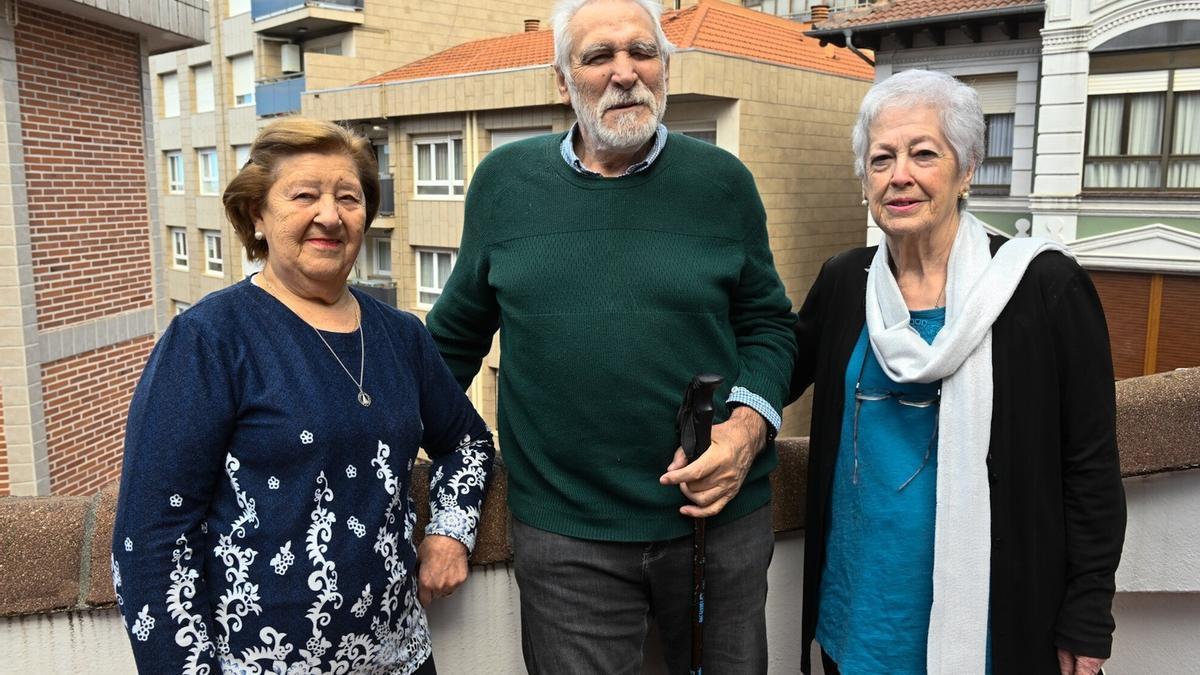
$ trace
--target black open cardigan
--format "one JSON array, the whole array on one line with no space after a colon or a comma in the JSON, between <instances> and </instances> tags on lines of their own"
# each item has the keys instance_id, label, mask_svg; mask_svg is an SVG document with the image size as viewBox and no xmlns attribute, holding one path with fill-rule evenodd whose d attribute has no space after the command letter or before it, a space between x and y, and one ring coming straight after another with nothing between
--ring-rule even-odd
<instances>
[{"instance_id":1,"label":"black open cardigan","mask_svg":"<svg viewBox=\"0 0 1200 675\"><path fill-rule=\"evenodd\" d=\"M990 597L993 673L1058 675L1056 647L1081 655L1108 658L1111 648L1114 579L1124 539L1125 505L1115 434L1115 391L1107 329L1100 302L1088 275L1073 261L1060 253L1045 253L1034 259L993 328L993 413L988 468L991 485L992 557ZM810 655L819 609L819 590L825 555L829 499L843 416L844 375L853 347L864 325L867 272L877 248L871 247L847 251L826 262L800 311L795 329L800 351L792 381L793 399L814 384L808 477L802 635L802 670L810 673ZM992 254L1005 239L992 237Z\"/></svg>"}]
</instances>

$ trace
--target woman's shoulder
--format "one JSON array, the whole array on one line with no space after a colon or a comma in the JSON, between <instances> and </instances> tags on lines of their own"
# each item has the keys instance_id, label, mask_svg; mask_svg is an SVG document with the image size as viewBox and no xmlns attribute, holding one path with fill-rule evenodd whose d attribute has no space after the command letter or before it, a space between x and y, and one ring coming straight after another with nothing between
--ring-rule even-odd
<instances>
[{"instance_id":1,"label":"woman's shoulder","mask_svg":"<svg viewBox=\"0 0 1200 675\"><path fill-rule=\"evenodd\" d=\"M242 321L254 311L249 306L250 293L254 290L247 279L230 286L211 292L172 319L172 325L199 331L203 333L211 332L220 333L232 324Z\"/></svg>"},{"instance_id":2,"label":"woman's shoulder","mask_svg":"<svg viewBox=\"0 0 1200 675\"><path fill-rule=\"evenodd\" d=\"M834 255L825 262L822 269L822 275L829 274L840 275L848 273L857 273L869 268L879 246L868 246L849 249Z\"/></svg>"}]
</instances>

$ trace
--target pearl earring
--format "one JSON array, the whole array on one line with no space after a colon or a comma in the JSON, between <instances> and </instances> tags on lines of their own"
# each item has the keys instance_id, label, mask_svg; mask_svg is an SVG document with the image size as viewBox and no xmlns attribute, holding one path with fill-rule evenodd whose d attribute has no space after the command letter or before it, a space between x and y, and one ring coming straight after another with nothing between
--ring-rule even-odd
<instances>
[{"instance_id":1,"label":"pearl earring","mask_svg":"<svg viewBox=\"0 0 1200 675\"><path fill-rule=\"evenodd\" d=\"M258 241L263 241L265 237L265 235L260 231L255 231L254 235L254 239Z\"/></svg>"},{"instance_id":2,"label":"pearl earring","mask_svg":"<svg viewBox=\"0 0 1200 675\"><path fill-rule=\"evenodd\" d=\"M961 194L961 199L967 200L970 196L970 191L966 189L964 189Z\"/></svg>"},{"instance_id":3,"label":"pearl earring","mask_svg":"<svg viewBox=\"0 0 1200 675\"><path fill-rule=\"evenodd\" d=\"M864 196L861 201L861 205L866 206L868 205L868 201L865 196Z\"/></svg>"}]
</instances>

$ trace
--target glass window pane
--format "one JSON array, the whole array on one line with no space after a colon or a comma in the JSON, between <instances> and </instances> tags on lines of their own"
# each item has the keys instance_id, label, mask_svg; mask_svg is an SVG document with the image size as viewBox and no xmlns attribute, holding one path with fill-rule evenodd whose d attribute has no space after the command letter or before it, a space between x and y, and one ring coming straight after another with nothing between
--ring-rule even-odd
<instances>
[{"instance_id":1,"label":"glass window pane","mask_svg":"<svg viewBox=\"0 0 1200 675\"><path fill-rule=\"evenodd\" d=\"M1119 96L1102 96L1089 98L1087 152L1088 156L1114 156L1120 154L1121 144L1120 134L1123 120L1123 98Z\"/></svg>"},{"instance_id":2,"label":"glass window pane","mask_svg":"<svg viewBox=\"0 0 1200 675\"><path fill-rule=\"evenodd\" d=\"M438 263L438 287L444 287L445 283L449 277L452 269L451 256L449 253L440 253L437 255Z\"/></svg>"},{"instance_id":3,"label":"glass window pane","mask_svg":"<svg viewBox=\"0 0 1200 675\"><path fill-rule=\"evenodd\" d=\"M972 182L976 185L983 186L1011 186L1011 159L993 159L985 160L979 168Z\"/></svg>"},{"instance_id":4,"label":"glass window pane","mask_svg":"<svg viewBox=\"0 0 1200 675\"><path fill-rule=\"evenodd\" d=\"M986 153L988 157L1011 157L1013 149L1013 132L1015 115L1010 114L1002 115L987 115L987 126Z\"/></svg>"},{"instance_id":5,"label":"glass window pane","mask_svg":"<svg viewBox=\"0 0 1200 675\"><path fill-rule=\"evenodd\" d=\"M444 181L449 179L448 170L448 155L449 149L447 143L439 143L434 146L435 150L435 159L434 164L435 176L435 180Z\"/></svg>"},{"instance_id":6,"label":"glass window pane","mask_svg":"<svg viewBox=\"0 0 1200 675\"><path fill-rule=\"evenodd\" d=\"M455 172L453 178L457 181L461 181L463 176L465 175L464 167L463 146L461 138L453 140L454 152L454 168Z\"/></svg>"},{"instance_id":7,"label":"glass window pane","mask_svg":"<svg viewBox=\"0 0 1200 675\"><path fill-rule=\"evenodd\" d=\"M434 280L434 253L422 251L419 255L419 285L423 287L432 287L435 285Z\"/></svg>"},{"instance_id":8,"label":"glass window pane","mask_svg":"<svg viewBox=\"0 0 1200 675\"><path fill-rule=\"evenodd\" d=\"M429 186L418 186L417 190L417 194L422 195L445 195L449 194L449 188L444 185L435 185Z\"/></svg>"},{"instance_id":9,"label":"glass window pane","mask_svg":"<svg viewBox=\"0 0 1200 675\"><path fill-rule=\"evenodd\" d=\"M426 181L432 179L431 152L431 146L426 144L416 146L418 150L417 175L418 181Z\"/></svg>"},{"instance_id":10,"label":"glass window pane","mask_svg":"<svg viewBox=\"0 0 1200 675\"><path fill-rule=\"evenodd\" d=\"M379 176L382 177L390 176L390 159L389 146L385 143L378 143L373 146L375 151Z\"/></svg>"},{"instance_id":11,"label":"glass window pane","mask_svg":"<svg viewBox=\"0 0 1200 675\"><path fill-rule=\"evenodd\" d=\"M1200 154L1200 91L1180 93L1176 95L1176 105L1172 146L1172 154Z\"/></svg>"},{"instance_id":12,"label":"glass window pane","mask_svg":"<svg viewBox=\"0 0 1200 675\"><path fill-rule=\"evenodd\" d=\"M1130 101L1128 155L1145 155L1160 154L1166 94L1154 92L1133 95Z\"/></svg>"},{"instance_id":13,"label":"glass window pane","mask_svg":"<svg viewBox=\"0 0 1200 675\"><path fill-rule=\"evenodd\" d=\"M391 261L390 240L384 239L375 239L375 267L377 272L382 273L391 273Z\"/></svg>"},{"instance_id":14,"label":"glass window pane","mask_svg":"<svg viewBox=\"0 0 1200 675\"><path fill-rule=\"evenodd\" d=\"M1084 186L1091 188L1152 188L1161 186L1161 168L1159 162L1155 161L1126 161L1089 163L1085 165Z\"/></svg>"},{"instance_id":15,"label":"glass window pane","mask_svg":"<svg viewBox=\"0 0 1200 675\"><path fill-rule=\"evenodd\" d=\"M1173 188L1200 188L1200 160L1177 160L1171 162L1168 171L1168 177L1167 186Z\"/></svg>"},{"instance_id":16,"label":"glass window pane","mask_svg":"<svg viewBox=\"0 0 1200 675\"><path fill-rule=\"evenodd\" d=\"M419 303L426 305L433 305L441 294L423 291L419 293Z\"/></svg>"}]
</instances>

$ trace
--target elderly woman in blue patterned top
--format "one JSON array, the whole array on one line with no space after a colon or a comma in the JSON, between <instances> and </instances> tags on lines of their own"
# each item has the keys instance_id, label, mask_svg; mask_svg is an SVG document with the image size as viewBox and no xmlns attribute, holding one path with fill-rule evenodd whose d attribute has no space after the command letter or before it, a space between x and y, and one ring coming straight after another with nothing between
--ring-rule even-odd
<instances>
[{"instance_id":1,"label":"elderly woman in blue patterned top","mask_svg":"<svg viewBox=\"0 0 1200 675\"><path fill-rule=\"evenodd\" d=\"M964 206L971 180L983 157L985 124L976 93L945 73L912 70L877 83L864 98L853 137L857 168L871 215L884 233L882 246L847 251L827 261L800 312L796 326L799 349L792 394L814 385L807 516L803 642L805 668L814 635L822 649L827 672L960 675L981 672L1094 675L1111 648L1113 581L1123 542L1125 512L1116 445L1113 375L1104 316L1090 279L1059 245L1043 240L993 238Z\"/></svg>"},{"instance_id":2,"label":"elderly woman in blue patterned top","mask_svg":"<svg viewBox=\"0 0 1200 675\"><path fill-rule=\"evenodd\" d=\"M271 124L259 134L248 161L223 194L226 211L251 260L266 260L263 272L208 297L171 322L149 359L131 405L113 550L114 582L139 669L156 673L434 673L424 604L449 594L465 580L493 455L492 436L450 375L420 320L347 287L347 278L380 201L377 169L369 141L331 123L293 118ZM432 518L418 552L412 543L416 513L409 495L411 470L419 447L433 458L430 490Z\"/></svg>"}]
</instances>

